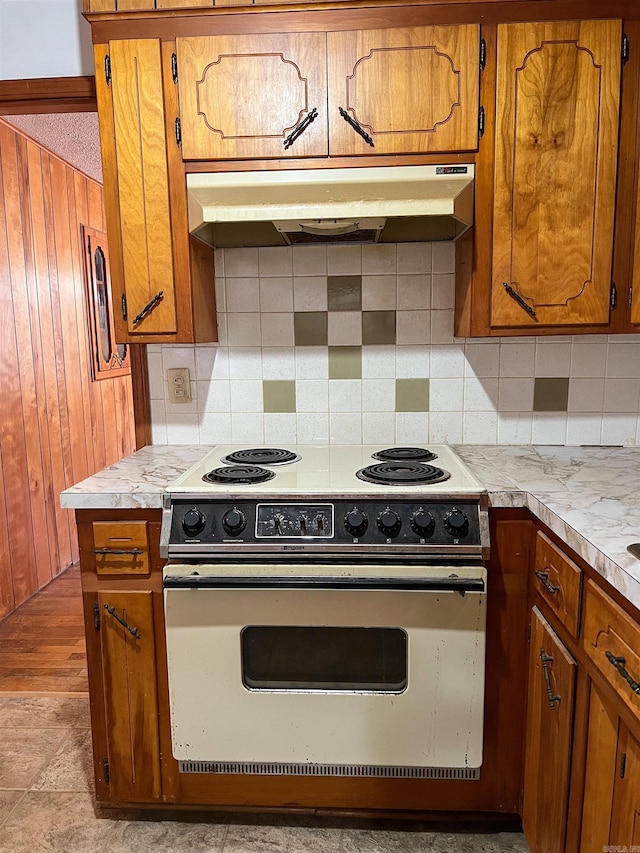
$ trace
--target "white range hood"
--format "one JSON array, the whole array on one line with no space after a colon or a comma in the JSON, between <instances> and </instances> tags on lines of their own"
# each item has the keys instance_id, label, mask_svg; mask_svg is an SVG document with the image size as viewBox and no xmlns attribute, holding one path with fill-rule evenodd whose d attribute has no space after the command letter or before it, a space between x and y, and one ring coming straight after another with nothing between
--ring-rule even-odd
<instances>
[{"instance_id":1,"label":"white range hood","mask_svg":"<svg viewBox=\"0 0 640 853\"><path fill-rule=\"evenodd\" d=\"M365 168L197 173L187 175L190 231L216 246L267 245L340 242L395 242L431 239L456 239L470 227L473 221L473 189L474 167L471 163L443 166L404 166Z\"/></svg>"}]
</instances>

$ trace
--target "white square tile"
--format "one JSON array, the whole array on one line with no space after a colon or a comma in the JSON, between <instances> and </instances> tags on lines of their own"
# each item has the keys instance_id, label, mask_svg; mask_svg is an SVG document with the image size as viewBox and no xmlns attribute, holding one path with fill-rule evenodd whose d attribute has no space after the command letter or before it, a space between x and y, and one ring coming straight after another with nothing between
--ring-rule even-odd
<instances>
[{"instance_id":1,"label":"white square tile","mask_svg":"<svg viewBox=\"0 0 640 853\"><path fill-rule=\"evenodd\" d=\"M410 275L405 274L397 276L397 310L425 310L431 308L431 276L428 274L416 274Z\"/></svg>"},{"instance_id":2,"label":"white square tile","mask_svg":"<svg viewBox=\"0 0 640 853\"><path fill-rule=\"evenodd\" d=\"M611 445L634 446L636 443L636 436L638 424L638 420L636 416L617 413L619 414L603 414L602 423L601 443L604 445Z\"/></svg>"},{"instance_id":3,"label":"white square tile","mask_svg":"<svg viewBox=\"0 0 640 853\"><path fill-rule=\"evenodd\" d=\"M526 412L500 412L498 416L498 444L529 445L531 442L533 419L533 414L530 410Z\"/></svg>"},{"instance_id":4,"label":"white square tile","mask_svg":"<svg viewBox=\"0 0 640 853\"><path fill-rule=\"evenodd\" d=\"M244 277L240 278L226 279L226 309L227 313L237 313L256 312L260 310L260 301L259 278L254 278Z\"/></svg>"},{"instance_id":5,"label":"white square tile","mask_svg":"<svg viewBox=\"0 0 640 853\"><path fill-rule=\"evenodd\" d=\"M292 277L293 266L292 247L283 246L281 247L262 247L258 249L259 269L259 277L284 276Z\"/></svg>"},{"instance_id":6,"label":"white square tile","mask_svg":"<svg viewBox=\"0 0 640 853\"><path fill-rule=\"evenodd\" d=\"M147 364L149 387L149 395L151 400L164 400L167 395L167 388L164 370L163 369L163 357L161 352L147 352Z\"/></svg>"},{"instance_id":7,"label":"white square tile","mask_svg":"<svg viewBox=\"0 0 640 853\"><path fill-rule=\"evenodd\" d=\"M296 382L296 408L298 413L319 412L328 412L329 408L329 384L328 380L317 379L309 380L298 379Z\"/></svg>"},{"instance_id":8,"label":"white square tile","mask_svg":"<svg viewBox=\"0 0 640 853\"><path fill-rule=\"evenodd\" d=\"M362 384L361 380L329 380L329 412L361 412L362 408Z\"/></svg>"},{"instance_id":9,"label":"white square tile","mask_svg":"<svg viewBox=\"0 0 640 853\"><path fill-rule=\"evenodd\" d=\"M430 353L430 375L435 378L458 378L464 376L465 364L464 348L460 345L453 344L449 345L432 346Z\"/></svg>"},{"instance_id":10,"label":"white square tile","mask_svg":"<svg viewBox=\"0 0 640 853\"><path fill-rule=\"evenodd\" d=\"M502 343L500 354L500 377L533 377L535 364L535 342L528 342L526 343Z\"/></svg>"},{"instance_id":11,"label":"white square tile","mask_svg":"<svg viewBox=\"0 0 640 853\"><path fill-rule=\"evenodd\" d=\"M499 375L500 355L500 343L467 343L464 348L465 362L465 375L471 377L496 377Z\"/></svg>"},{"instance_id":12,"label":"white square tile","mask_svg":"<svg viewBox=\"0 0 640 853\"><path fill-rule=\"evenodd\" d=\"M147 344L147 352L150 353L154 352L155 353L161 353L162 351L162 345L160 344Z\"/></svg>"},{"instance_id":13,"label":"white square tile","mask_svg":"<svg viewBox=\"0 0 640 853\"><path fill-rule=\"evenodd\" d=\"M432 271L434 274L441 273L455 273L455 244L450 241L440 241L432 244Z\"/></svg>"},{"instance_id":14,"label":"white square tile","mask_svg":"<svg viewBox=\"0 0 640 853\"><path fill-rule=\"evenodd\" d=\"M396 341L398 345L427 344L431 341L431 330L430 326L431 312L424 310L414 310L412 311L397 311L396 316Z\"/></svg>"},{"instance_id":15,"label":"white square tile","mask_svg":"<svg viewBox=\"0 0 640 853\"><path fill-rule=\"evenodd\" d=\"M216 357L219 351L219 347L203 345L197 345L195 349L195 378L198 380L208 380L213 378L214 366L216 361Z\"/></svg>"},{"instance_id":16,"label":"white square tile","mask_svg":"<svg viewBox=\"0 0 640 853\"><path fill-rule=\"evenodd\" d=\"M165 344L162 348L162 356L163 370L166 379L166 370L173 368L185 368L189 369L191 375L195 376L195 349L193 346L175 345L169 345Z\"/></svg>"},{"instance_id":17,"label":"white square tile","mask_svg":"<svg viewBox=\"0 0 640 853\"><path fill-rule=\"evenodd\" d=\"M164 404L164 400L150 400L151 434L152 444L164 445L167 444L167 437L166 414Z\"/></svg>"},{"instance_id":18,"label":"white square tile","mask_svg":"<svg viewBox=\"0 0 640 853\"><path fill-rule=\"evenodd\" d=\"M296 379L328 379L328 347L295 347L295 371Z\"/></svg>"},{"instance_id":19,"label":"white square tile","mask_svg":"<svg viewBox=\"0 0 640 853\"><path fill-rule=\"evenodd\" d=\"M197 414L190 414L167 414L167 443L182 445L199 443L199 419Z\"/></svg>"},{"instance_id":20,"label":"white square tile","mask_svg":"<svg viewBox=\"0 0 640 853\"><path fill-rule=\"evenodd\" d=\"M297 443L302 444L321 444L329 441L329 416L327 412L317 413L298 413L296 417L297 427Z\"/></svg>"},{"instance_id":21,"label":"white square tile","mask_svg":"<svg viewBox=\"0 0 640 853\"><path fill-rule=\"evenodd\" d=\"M429 405L430 411L463 411L463 395L464 387L462 379L449 379L431 378L429 385Z\"/></svg>"},{"instance_id":22,"label":"white square tile","mask_svg":"<svg viewBox=\"0 0 640 853\"><path fill-rule=\"evenodd\" d=\"M430 417L428 412L401 412L395 414L396 424L396 436L395 440L398 445L426 445L429 441L429 433Z\"/></svg>"},{"instance_id":23,"label":"white square tile","mask_svg":"<svg viewBox=\"0 0 640 853\"><path fill-rule=\"evenodd\" d=\"M432 243L419 242L421 243L401 243L397 244L397 270L398 274L430 274L432 262Z\"/></svg>"},{"instance_id":24,"label":"white square tile","mask_svg":"<svg viewBox=\"0 0 640 853\"><path fill-rule=\"evenodd\" d=\"M571 369L570 377L601 377L605 375L605 371L607 348L606 343L598 342L599 343L583 342L576 337L572 346Z\"/></svg>"},{"instance_id":25,"label":"white square tile","mask_svg":"<svg viewBox=\"0 0 640 853\"><path fill-rule=\"evenodd\" d=\"M222 347L228 346L227 323L227 313L217 314L218 340L218 345Z\"/></svg>"},{"instance_id":26,"label":"white square tile","mask_svg":"<svg viewBox=\"0 0 640 853\"><path fill-rule=\"evenodd\" d=\"M294 307L295 311L326 311L328 307L327 280L326 276L310 276L306 277L296 277L293 284L294 290Z\"/></svg>"},{"instance_id":27,"label":"white square tile","mask_svg":"<svg viewBox=\"0 0 640 853\"><path fill-rule=\"evenodd\" d=\"M216 310L218 314L226 312L226 279L220 275L216 274L214 286L215 292Z\"/></svg>"},{"instance_id":28,"label":"white square tile","mask_svg":"<svg viewBox=\"0 0 640 853\"><path fill-rule=\"evenodd\" d=\"M188 402L173 403L167 398L165 401L165 411L167 415L172 415L195 414L198 412L197 392L196 383L191 383L191 400Z\"/></svg>"},{"instance_id":29,"label":"white square tile","mask_svg":"<svg viewBox=\"0 0 640 853\"><path fill-rule=\"evenodd\" d=\"M261 350L258 348L233 348L228 350L229 358L229 379L234 380L262 379L262 365Z\"/></svg>"},{"instance_id":30,"label":"white square tile","mask_svg":"<svg viewBox=\"0 0 640 853\"><path fill-rule=\"evenodd\" d=\"M568 412L602 412L604 400L604 379L594 378L574 378L572 377L569 382L568 407Z\"/></svg>"},{"instance_id":31,"label":"white square tile","mask_svg":"<svg viewBox=\"0 0 640 853\"><path fill-rule=\"evenodd\" d=\"M328 314L328 344L331 346L359 346L362 342L362 314L358 311L330 311Z\"/></svg>"},{"instance_id":32,"label":"white square tile","mask_svg":"<svg viewBox=\"0 0 640 853\"><path fill-rule=\"evenodd\" d=\"M605 380L604 393L604 401L603 408L605 412L623 413L628 412L633 412L637 414L640 402L640 383L637 379L619 378L609 378Z\"/></svg>"},{"instance_id":33,"label":"white square tile","mask_svg":"<svg viewBox=\"0 0 640 853\"><path fill-rule=\"evenodd\" d=\"M217 248L219 249L214 249L214 258L215 272L216 278L219 276L224 278L224 261L225 249L221 249Z\"/></svg>"},{"instance_id":34,"label":"white square tile","mask_svg":"<svg viewBox=\"0 0 640 853\"><path fill-rule=\"evenodd\" d=\"M264 439L264 430L263 415L256 414L254 417L247 417L247 413L232 413L231 420L232 442L241 444L250 443L263 443Z\"/></svg>"},{"instance_id":35,"label":"white square tile","mask_svg":"<svg viewBox=\"0 0 640 853\"><path fill-rule=\"evenodd\" d=\"M535 363L535 377L566 377L570 376L571 359L571 347L570 343L562 343L550 342L538 340L536 344Z\"/></svg>"},{"instance_id":36,"label":"white square tile","mask_svg":"<svg viewBox=\"0 0 640 853\"><path fill-rule=\"evenodd\" d=\"M498 419L497 412L472 412L466 411L463 416L463 443L468 444L497 444L497 423Z\"/></svg>"},{"instance_id":37,"label":"white square tile","mask_svg":"<svg viewBox=\"0 0 640 853\"><path fill-rule=\"evenodd\" d=\"M433 274L431 279L432 285L432 294L431 307L434 309L453 309L455 296L455 276L452 274Z\"/></svg>"},{"instance_id":38,"label":"white square tile","mask_svg":"<svg viewBox=\"0 0 640 853\"><path fill-rule=\"evenodd\" d=\"M396 374L396 347L384 345L377 346L363 346L361 351L362 357L362 378L371 379L378 378L382 379L387 378L395 378Z\"/></svg>"},{"instance_id":39,"label":"white square tile","mask_svg":"<svg viewBox=\"0 0 640 853\"><path fill-rule=\"evenodd\" d=\"M294 276L311 276L326 275L327 271L327 251L326 246L297 246L293 248L293 270Z\"/></svg>"},{"instance_id":40,"label":"white square tile","mask_svg":"<svg viewBox=\"0 0 640 853\"><path fill-rule=\"evenodd\" d=\"M327 247L327 275L360 275L362 271L362 253L360 245L331 245Z\"/></svg>"},{"instance_id":41,"label":"white square tile","mask_svg":"<svg viewBox=\"0 0 640 853\"><path fill-rule=\"evenodd\" d=\"M565 445L567 423L567 417L566 413L560 412L533 412L532 437L532 443L543 445Z\"/></svg>"},{"instance_id":42,"label":"white square tile","mask_svg":"<svg viewBox=\"0 0 640 853\"><path fill-rule=\"evenodd\" d=\"M335 444L362 444L362 417L361 412L353 413L340 413L331 413L329 417L330 431L330 443Z\"/></svg>"},{"instance_id":43,"label":"white square tile","mask_svg":"<svg viewBox=\"0 0 640 853\"><path fill-rule=\"evenodd\" d=\"M231 408L232 412L242 412L246 413L263 412L262 380L234 380L230 382L230 394Z\"/></svg>"},{"instance_id":44,"label":"white square tile","mask_svg":"<svg viewBox=\"0 0 640 853\"><path fill-rule=\"evenodd\" d=\"M395 411L395 379L383 379L362 379L362 410L366 412L391 412Z\"/></svg>"},{"instance_id":45,"label":"white square tile","mask_svg":"<svg viewBox=\"0 0 640 853\"><path fill-rule=\"evenodd\" d=\"M199 439L201 444L214 444L231 443L232 439L231 416L230 412L220 413L207 412L200 415L199 430Z\"/></svg>"},{"instance_id":46,"label":"white square tile","mask_svg":"<svg viewBox=\"0 0 640 853\"><path fill-rule=\"evenodd\" d=\"M379 444L386 443L393 444L395 441L396 427L396 417L394 413L364 412L362 416L362 430L363 442L367 444Z\"/></svg>"},{"instance_id":47,"label":"white square tile","mask_svg":"<svg viewBox=\"0 0 640 853\"><path fill-rule=\"evenodd\" d=\"M430 429L429 436L430 443L457 444L462 443L463 431L463 412L431 412L429 418Z\"/></svg>"},{"instance_id":48,"label":"white square tile","mask_svg":"<svg viewBox=\"0 0 640 853\"><path fill-rule=\"evenodd\" d=\"M396 378L425 378L430 376L430 351L428 346L424 345L422 346L398 346L396 349Z\"/></svg>"},{"instance_id":49,"label":"white square tile","mask_svg":"<svg viewBox=\"0 0 640 853\"><path fill-rule=\"evenodd\" d=\"M640 377L640 342L636 343L619 343L609 343L608 348L606 364L606 371L605 375L608 377L631 377L636 378Z\"/></svg>"},{"instance_id":50,"label":"white square tile","mask_svg":"<svg viewBox=\"0 0 640 853\"><path fill-rule=\"evenodd\" d=\"M227 329L228 343L230 347L251 347L260 346L261 342L261 326L259 313L237 313L233 314L227 314Z\"/></svg>"},{"instance_id":51,"label":"white square tile","mask_svg":"<svg viewBox=\"0 0 640 853\"><path fill-rule=\"evenodd\" d=\"M533 408L534 378L499 378L499 385L498 407L501 412L531 412Z\"/></svg>"},{"instance_id":52,"label":"white square tile","mask_svg":"<svg viewBox=\"0 0 640 853\"><path fill-rule=\"evenodd\" d=\"M362 246L362 273L369 275L378 275L393 274L395 277L396 269L396 244L375 244Z\"/></svg>"},{"instance_id":53,"label":"white square tile","mask_svg":"<svg viewBox=\"0 0 640 853\"><path fill-rule=\"evenodd\" d=\"M634 334L618 334L608 335L607 339L609 343L638 343L638 334L636 333Z\"/></svg>"},{"instance_id":54,"label":"white square tile","mask_svg":"<svg viewBox=\"0 0 640 853\"><path fill-rule=\"evenodd\" d=\"M266 444L273 446L279 446L283 443L295 443L297 434L297 422L296 413L264 413L264 440Z\"/></svg>"},{"instance_id":55,"label":"white square tile","mask_svg":"<svg viewBox=\"0 0 640 853\"><path fill-rule=\"evenodd\" d=\"M199 381L195 383L197 391L197 410L199 413L210 412L229 412L231 408L230 393L230 383L226 380L216 380L212 381Z\"/></svg>"},{"instance_id":56,"label":"white square tile","mask_svg":"<svg viewBox=\"0 0 640 853\"><path fill-rule=\"evenodd\" d=\"M362 278L362 310L395 310L396 306L396 275L364 275Z\"/></svg>"},{"instance_id":57,"label":"white square tile","mask_svg":"<svg viewBox=\"0 0 640 853\"><path fill-rule=\"evenodd\" d=\"M498 380L494 378L465 378L465 387L464 408L465 412L496 411L498 398Z\"/></svg>"},{"instance_id":58,"label":"white square tile","mask_svg":"<svg viewBox=\"0 0 640 853\"><path fill-rule=\"evenodd\" d=\"M454 339L453 331L454 323L454 314L453 310L431 310L431 342L434 344L443 344L452 343Z\"/></svg>"},{"instance_id":59,"label":"white square tile","mask_svg":"<svg viewBox=\"0 0 640 853\"><path fill-rule=\"evenodd\" d=\"M261 278L259 282L260 300L260 310L263 312L291 312L294 310L293 277L272 277L270 278Z\"/></svg>"},{"instance_id":60,"label":"white square tile","mask_svg":"<svg viewBox=\"0 0 640 853\"><path fill-rule=\"evenodd\" d=\"M589 445L599 445L601 440L602 424L602 414L590 413L573 413L569 412L567 416L567 421L566 444L570 446Z\"/></svg>"},{"instance_id":61,"label":"white square tile","mask_svg":"<svg viewBox=\"0 0 640 853\"><path fill-rule=\"evenodd\" d=\"M240 277L257 277L259 273L258 258L258 248L231 248L225 250L224 261L224 272L225 278Z\"/></svg>"},{"instance_id":62,"label":"white square tile","mask_svg":"<svg viewBox=\"0 0 640 853\"><path fill-rule=\"evenodd\" d=\"M293 348L294 342L294 316L292 312L286 313L268 313L262 314L261 319L262 346L266 348L271 347L289 347Z\"/></svg>"},{"instance_id":63,"label":"white square tile","mask_svg":"<svg viewBox=\"0 0 640 853\"><path fill-rule=\"evenodd\" d=\"M263 379L276 380L286 380L295 378L295 349L292 347L288 348L284 347L268 347L262 350L262 375Z\"/></svg>"}]
</instances>

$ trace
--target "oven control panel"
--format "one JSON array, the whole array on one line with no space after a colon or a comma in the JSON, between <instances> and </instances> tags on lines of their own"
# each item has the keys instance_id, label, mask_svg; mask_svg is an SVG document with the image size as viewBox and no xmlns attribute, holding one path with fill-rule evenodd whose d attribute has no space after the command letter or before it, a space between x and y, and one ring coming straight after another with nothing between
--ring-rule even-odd
<instances>
[{"instance_id":1,"label":"oven control panel","mask_svg":"<svg viewBox=\"0 0 640 853\"><path fill-rule=\"evenodd\" d=\"M333 504L282 504L268 503L256 505L256 538L289 538L296 537L328 539L333 538Z\"/></svg>"}]
</instances>

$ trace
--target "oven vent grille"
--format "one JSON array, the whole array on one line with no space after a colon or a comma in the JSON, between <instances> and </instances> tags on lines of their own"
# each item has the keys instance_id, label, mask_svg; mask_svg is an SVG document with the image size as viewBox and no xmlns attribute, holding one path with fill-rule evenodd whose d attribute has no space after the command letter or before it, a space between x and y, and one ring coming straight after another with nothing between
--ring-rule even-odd
<instances>
[{"instance_id":1,"label":"oven vent grille","mask_svg":"<svg viewBox=\"0 0 640 853\"><path fill-rule=\"evenodd\" d=\"M476 780L480 779L480 768L406 767L366 765L352 765L285 763L217 762L179 761L179 769L181 773L209 773L232 774L273 775L334 776L347 777L417 778L434 779Z\"/></svg>"}]
</instances>

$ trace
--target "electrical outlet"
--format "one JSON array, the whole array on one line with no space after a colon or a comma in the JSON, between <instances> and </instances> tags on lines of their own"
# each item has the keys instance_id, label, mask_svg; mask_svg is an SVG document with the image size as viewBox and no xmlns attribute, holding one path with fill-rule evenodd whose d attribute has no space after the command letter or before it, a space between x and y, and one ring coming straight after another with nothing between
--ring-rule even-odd
<instances>
[{"instance_id":1,"label":"electrical outlet","mask_svg":"<svg viewBox=\"0 0 640 853\"><path fill-rule=\"evenodd\" d=\"M167 370L167 377L169 392L169 401L173 403L187 403L191 402L190 376L188 368L173 368Z\"/></svg>"}]
</instances>

